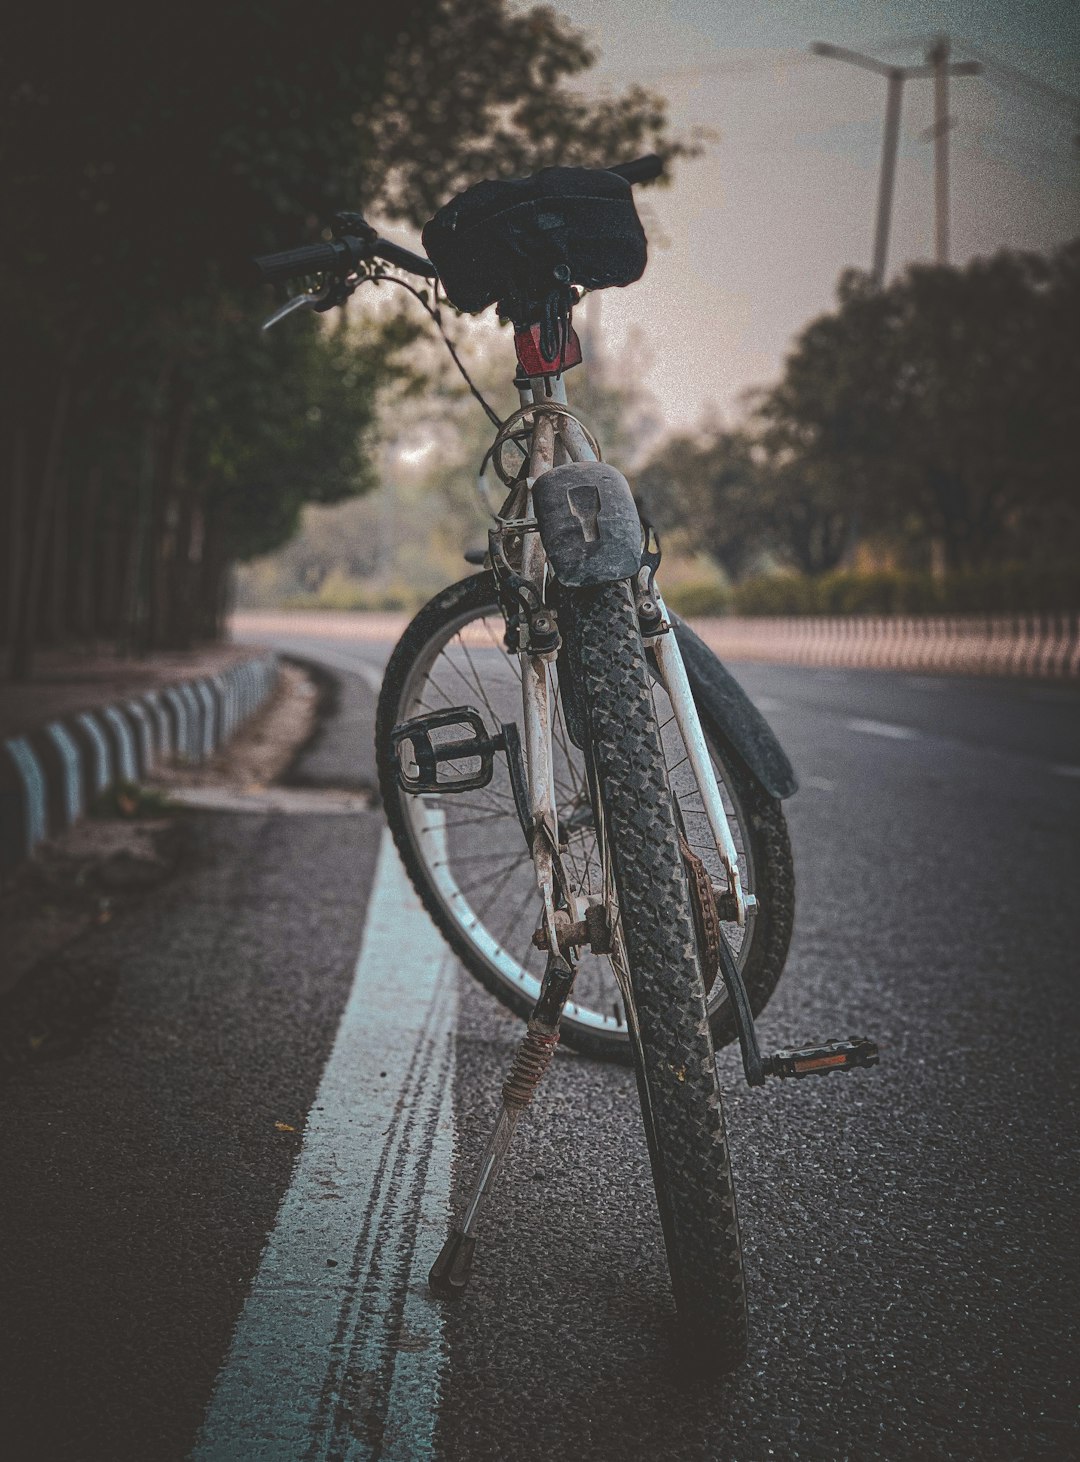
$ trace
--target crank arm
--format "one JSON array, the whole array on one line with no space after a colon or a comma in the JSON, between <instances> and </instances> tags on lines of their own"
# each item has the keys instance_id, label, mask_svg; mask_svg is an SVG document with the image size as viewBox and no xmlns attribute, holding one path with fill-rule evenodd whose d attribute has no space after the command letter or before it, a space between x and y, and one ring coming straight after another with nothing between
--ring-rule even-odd
<instances>
[{"instance_id":1,"label":"crank arm","mask_svg":"<svg viewBox=\"0 0 1080 1462\"><path fill-rule=\"evenodd\" d=\"M737 964L726 938L721 929L718 942L720 969L734 1014L746 1080L751 1087L762 1085L769 1073L759 1045L754 1018L747 991Z\"/></svg>"},{"instance_id":2,"label":"crank arm","mask_svg":"<svg viewBox=\"0 0 1080 1462\"><path fill-rule=\"evenodd\" d=\"M878 1045L867 1037L854 1037L801 1048L784 1048L767 1057L762 1055L747 990L732 952L721 930L719 942L719 965L734 1013L746 1080L751 1087L764 1084L767 1077L794 1078L867 1068L879 1064Z\"/></svg>"}]
</instances>

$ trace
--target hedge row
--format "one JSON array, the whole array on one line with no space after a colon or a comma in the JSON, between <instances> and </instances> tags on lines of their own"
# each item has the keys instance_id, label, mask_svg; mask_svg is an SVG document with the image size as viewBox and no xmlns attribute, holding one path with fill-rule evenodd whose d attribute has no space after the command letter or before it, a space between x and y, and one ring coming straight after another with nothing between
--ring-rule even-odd
<instances>
[{"instance_id":1,"label":"hedge row","mask_svg":"<svg viewBox=\"0 0 1080 1462\"><path fill-rule=\"evenodd\" d=\"M754 577L726 590L710 584L686 583L667 595L674 609L686 615L731 614L751 616L951 614L956 613L1069 613L1080 609L1080 564L1045 567L1015 565L951 574L940 579L905 571L836 572L814 578L785 574Z\"/></svg>"}]
</instances>

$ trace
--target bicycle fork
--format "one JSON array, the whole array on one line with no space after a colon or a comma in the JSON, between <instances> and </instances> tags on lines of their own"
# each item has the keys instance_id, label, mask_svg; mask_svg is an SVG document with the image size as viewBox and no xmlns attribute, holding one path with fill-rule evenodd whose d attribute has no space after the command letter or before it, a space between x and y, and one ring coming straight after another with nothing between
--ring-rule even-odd
<instances>
[{"instance_id":1,"label":"bicycle fork","mask_svg":"<svg viewBox=\"0 0 1080 1462\"><path fill-rule=\"evenodd\" d=\"M556 649L534 654L526 647L520 654L525 757L528 787L528 820L525 829L533 859L541 906L542 926L549 954L538 999L502 1089L502 1104L496 1125L485 1147L459 1223L453 1227L428 1276L432 1291L445 1298L458 1297L468 1285L479 1217L501 1169L520 1116L531 1101L558 1045L560 1019L574 982L574 953L561 951L557 903L564 914L563 927L577 920L578 909L561 869L552 739L552 689L550 667ZM550 416L540 416L535 426L530 457L530 481L552 465L556 452L555 424ZM521 576L533 588L542 603L546 561L538 533L523 534Z\"/></svg>"}]
</instances>

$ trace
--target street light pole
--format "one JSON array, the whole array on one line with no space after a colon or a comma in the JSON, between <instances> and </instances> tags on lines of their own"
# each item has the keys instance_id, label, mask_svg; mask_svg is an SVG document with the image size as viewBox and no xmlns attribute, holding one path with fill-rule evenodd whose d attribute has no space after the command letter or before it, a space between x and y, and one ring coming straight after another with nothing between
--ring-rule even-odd
<instances>
[{"instance_id":1,"label":"street light pole","mask_svg":"<svg viewBox=\"0 0 1080 1462\"><path fill-rule=\"evenodd\" d=\"M938 37L926 56L927 63L933 68L934 82L934 118L933 131L935 166L935 231L936 263L943 265L949 263L949 134L951 123L948 113L948 79L950 75L978 74L978 63L960 63L949 66L950 42L946 35Z\"/></svg>"},{"instance_id":2,"label":"street light pole","mask_svg":"<svg viewBox=\"0 0 1080 1462\"><path fill-rule=\"evenodd\" d=\"M831 59L837 59L884 76L888 81L871 278L879 289L884 281L894 191L903 83L908 80L934 77L935 83L935 206L937 259L940 264L948 261L948 153L947 78L951 75L976 75L982 70L978 62L948 63L949 43L947 37L939 37L923 65L903 67L890 66L866 55L830 43L816 42L809 47L813 53Z\"/></svg>"},{"instance_id":3,"label":"street light pole","mask_svg":"<svg viewBox=\"0 0 1080 1462\"><path fill-rule=\"evenodd\" d=\"M888 73L885 118L874 245L872 276L877 287L881 288L884 280L895 180L903 86L905 75L902 69L894 68Z\"/></svg>"}]
</instances>

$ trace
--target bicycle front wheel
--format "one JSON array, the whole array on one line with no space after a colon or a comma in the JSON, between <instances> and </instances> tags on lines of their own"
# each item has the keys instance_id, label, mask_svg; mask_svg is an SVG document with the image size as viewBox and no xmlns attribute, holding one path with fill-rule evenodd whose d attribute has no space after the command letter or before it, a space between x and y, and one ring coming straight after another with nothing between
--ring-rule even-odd
<instances>
[{"instance_id":1,"label":"bicycle front wheel","mask_svg":"<svg viewBox=\"0 0 1080 1462\"><path fill-rule=\"evenodd\" d=\"M504 626L491 573L479 573L438 593L416 616L397 645L386 670L378 707L376 737L381 794L388 822L407 872L431 917L472 975L514 1012L527 1019L539 993L545 958L531 943L539 905L531 859L520 829L504 758L497 756L492 783L476 792L435 796L411 796L400 789L390 735L395 725L433 710L466 703L476 706L493 732L501 721L521 722L520 664L503 646ZM758 786L748 772L710 742L712 760L735 839L743 885L759 902L744 928L726 922L722 929L740 968L756 1014L765 1006L783 968L792 926L793 878L790 847L781 806ZM564 868L584 902L603 897L602 875L583 753L569 740L558 695L554 697L553 750ZM631 1057L624 1000L609 959L584 950L562 1026L564 1041L582 1054L630 1063ZM707 817L662 687L654 676L649 686L671 786L679 804L685 840L718 884L724 879ZM723 981L717 978L708 994L709 1016L717 1046L734 1039L735 1030Z\"/></svg>"},{"instance_id":2,"label":"bicycle front wheel","mask_svg":"<svg viewBox=\"0 0 1080 1462\"><path fill-rule=\"evenodd\" d=\"M746 1355L747 1315L739 1229L725 1127L687 877L680 846L682 824L667 773L636 610L626 583L568 595L572 661L585 710L588 748L609 907L617 906L614 948L627 993L628 1027L674 1295L683 1337L723 1371L733 1369Z\"/></svg>"}]
</instances>

